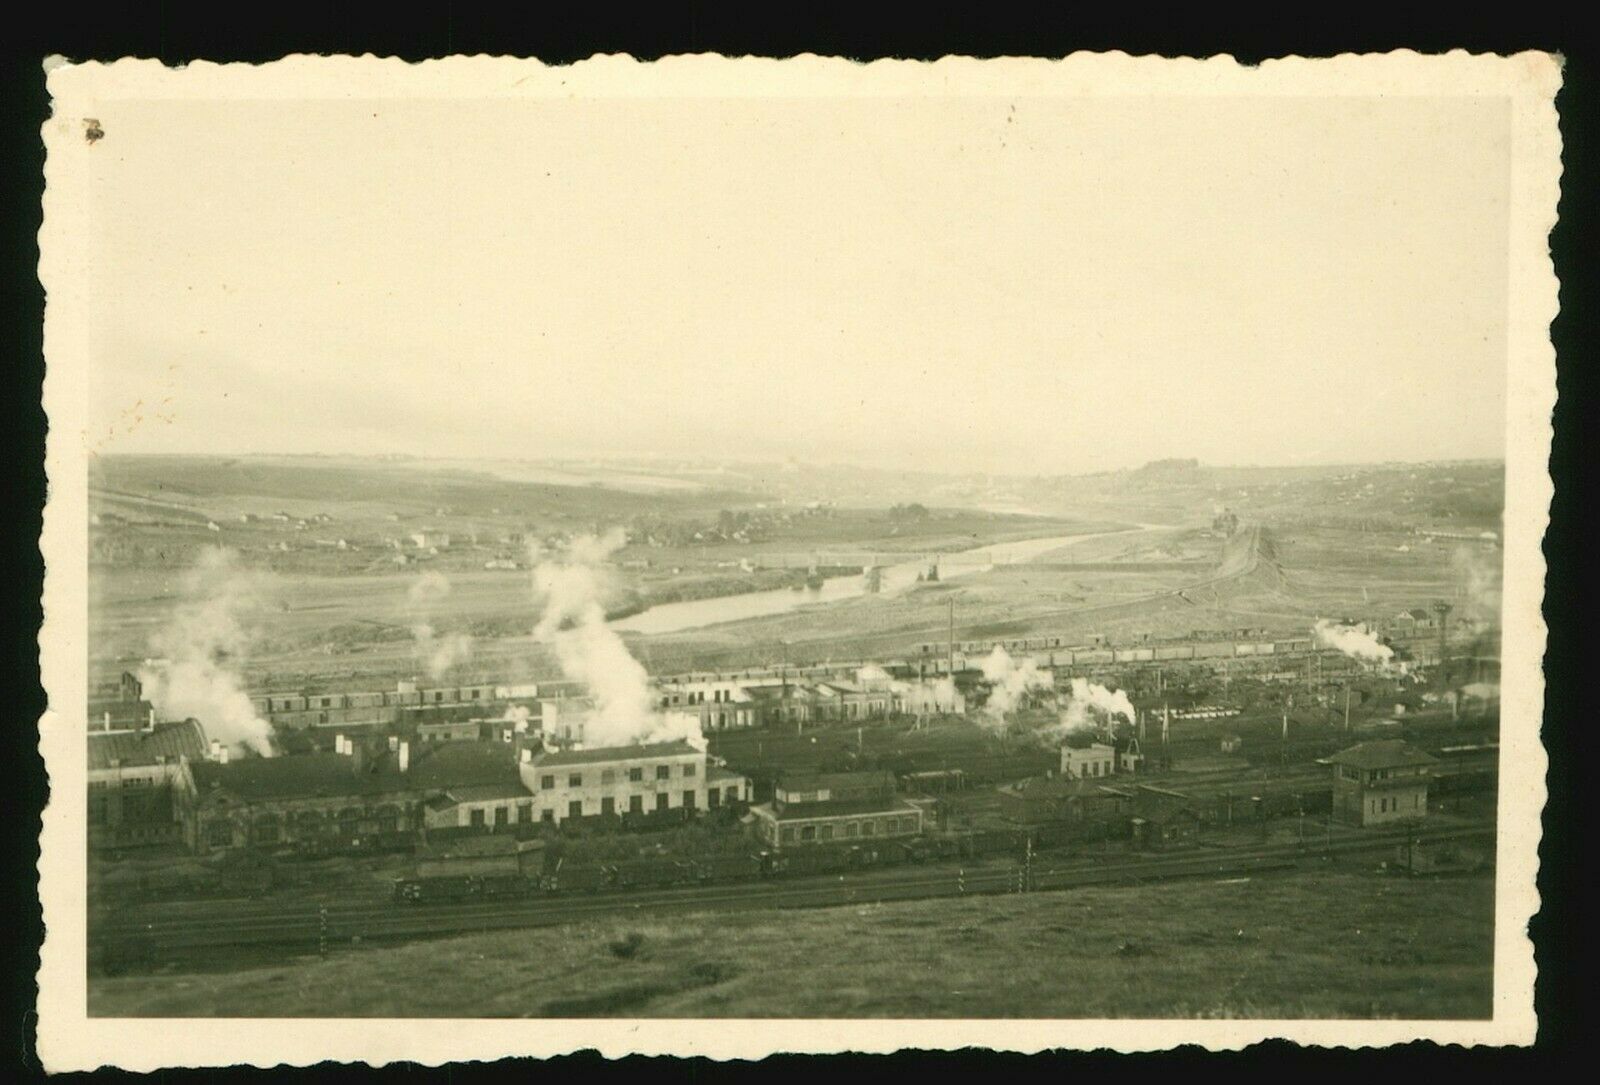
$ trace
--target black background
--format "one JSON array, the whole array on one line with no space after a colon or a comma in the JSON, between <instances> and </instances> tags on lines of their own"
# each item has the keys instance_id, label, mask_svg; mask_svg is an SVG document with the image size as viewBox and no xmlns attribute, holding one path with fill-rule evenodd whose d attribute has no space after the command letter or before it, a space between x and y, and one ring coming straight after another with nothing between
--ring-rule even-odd
<instances>
[{"instance_id":1,"label":"black background","mask_svg":"<svg viewBox=\"0 0 1600 1085\"><path fill-rule=\"evenodd\" d=\"M1501 5L1495 18L1384 9L1367 18L1345 6L1278 5L1271 17L1194 4L1176 13L1130 4L1047 12L987 3L957 14L906 7L658 4L644 11L530 5L518 15L493 17L440 3L419 14L392 4L237 12L232 6L149 3L106 12L80 6L11 11L3 34L4 205L0 212L9 263L3 294L6 339L0 462L9 474L2 563L7 626L0 756L10 874L0 895L10 913L3 954L9 998L0 1025L0 1058L31 1076L41 1073L34 1050L34 979L42 930L36 892L38 814L48 794L34 724L44 707L37 655L42 567L37 542L45 490L43 467L45 421L40 405L43 292L35 276L44 154L38 133L50 110L40 61L52 52L76 60L151 57L173 64L196 60L261 62L294 52L372 54L413 60L459 53L534 56L548 63L568 63L599 52L627 52L642 60L684 52L933 59L946 54L1059 56L1082 50L1188 57L1227 53L1246 63L1289 54L1318 56L1408 48L1421 52L1549 50L1566 57L1560 110L1565 171L1559 224L1551 239L1563 309L1552 330L1560 358L1552 472L1557 483L1546 550L1549 562L1546 745L1552 759L1539 882L1544 908L1530 927L1537 946L1539 1041L1532 1051L1467 1051L1417 1043L1386 1052L1306 1051L1272 1042L1235 1056L1186 1051L1126 1058L1090 1054L1023 1057L970 1054L831 1059L825 1068L780 1059L755 1067L636 1059L609 1065L593 1056L575 1056L545 1067L523 1062L430 1071L404 1066L383 1073L412 1080L557 1074L582 1078L638 1071L707 1079L762 1074L866 1071L929 1078L978 1070L1005 1075L1099 1075L1114 1069L1179 1072L1246 1063L1268 1073L1305 1068L1339 1074L1379 1057L1389 1073L1552 1070L1569 1058L1578 1068L1594 983L1585 981L1590 913L1578 907L1579 890L1590 890L1574 784L1595 766L1594 714L1580 709L1577 634L1581 584L1574 572L1583 544L1581 465L1586 459L1590 399L1594 294L1594 75L1589 42L1574 31L1578 18L1527 5ZM343 1079L358 1071L326 1066L296 1073ZM211 1080L216 1073L176 1071L161 1078Z\"/></svg>"}]
</instances>

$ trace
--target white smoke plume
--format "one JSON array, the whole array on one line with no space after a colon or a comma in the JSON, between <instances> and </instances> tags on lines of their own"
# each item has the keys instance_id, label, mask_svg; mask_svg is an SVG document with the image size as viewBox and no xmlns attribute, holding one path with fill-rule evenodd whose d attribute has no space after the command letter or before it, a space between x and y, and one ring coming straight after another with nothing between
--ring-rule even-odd
<instances>
[{"instance_id":1,"label":"white smoke plume","mask_svg":"<svg viewBox=\"0 0 1600 1085\"><path fill-rule=\"evenodd\" d=\"M1498 551L1479 547L1459 547L1453 552L1452 565L1459 594L1455 618L1492 625L1498 622L1501 614L1501 569Z\"/></svg>"},{"instance_id":2,"label":"white smoke plume","mask_svg":"<svg viewBox=\"0 0 1600 1085\"><path fill-rule=\"evenodd\" d=\"M869 664L858 669L856 673L857 681L862 684L887 682L891 681L891 675L881 667L874 664Z\"/></svg>"},{"instance_id":3,"label":"white smoke plume","mask_svg":"<svg viewBox=\"0 0 1600 1085\"><path fill-rule=\"evenodd\" d=\"M983 712L991 721L1002 722L1006 714L1013 711L1029 692L1053 689L1053 679L1050 674L1040 670L1033 659L1027 657L1019 666L1002 646L997 645L991 654L982 661L981 668L984 677L992 686Z\"/></svg>"},{"instance_id":4,"label":"white smoke plume","mask_svg":"<svg viewBox=\"0 0 1600 1085\"><path fill-rule=\"evenodd\" d=\"M964 701L951 677L943 677L931 682L924 681L914 682L895 681L891 685L891 689L898 699L904 712L918 715L934 713L961 713L964 709Z\"/></svg>"},{"instance_id":5,"label":"white smoke plume","mask_svg":"<svg viewBox=\"0 0 1600 1085\"><path fill-rule=\"evenodd\" d=\"M1110 689L1080 677L1072 679L1068 700L1063 710L1060 731L1069 732L1093 729L1102 721L1107 725L1114 727L1119 716L1132 725L1137 719L1136 709L1124 691Z\"/></svg>"},{"instance_id":6,"label":"white smoke plume","mask_svg":"<svg viewBox=\"0 0 1600 1085\"><path fill-rule=\"evenodd\" d=\"M439 635L431 621L434 606L450 594L451 588L449 580L437 571L428 571L417 578L407 591L408 604L413 617L411 628L417 658L432 680L440 680L454 667L471 659L473 641L469 634L458 633Z\"/></svg>"},{"instance_id":7,"label":"white smoke plume","mask_svg":"<svg viewBox=\"0 0 1600 1085\"><path fill-rule=\"evenodd\" d=\"M509 705L500 720L513 723L513 733L522 733L528 730L531 716L531 712L527 707L519 705Z\"/></svg>"},{"instance_id":8,"label":"white smoke plume","mask_svg":"<svg viewBox=\"0 0 1600 1085\"><path fill-rule=\"evenodd\" d=\"M249 646L248 618L260 606L264 588L264 578L239 567L235 552L209 547L181 580L181 599L170 621L152 637L152 648L162 657L138 669L145 695L162 719L198 719L209 738L235 751L273 756L272 726L258 715L236 671L237 660Z\"/></svg>"},{"instance_id":9,"label":"white smoke plume","mask_svg":"<svg viewBox=\"0 0 1600 1085\"><path fill-rule=\"evenodd\" d=\"M1346 625L1319 618L1312 630L1315 642L1320 646L1334 649L1350 657L1364 662L1383 663L1390 661L1394 654L1391 648L1380 643L1375 634L1364 624Z\"/></svg>"},{"instance_id":10,"label":"white smoke plume","mask_svg":"<svg viewBox=\"0 0 1600 1085\"><path fill-rule=\"evenodd\" d=\"M561 552L534 554L533 584L535 600L543 610L533 636L551 645L566 679L584 684L595 704L583 725L583 743L591 748L683 739L704 746L697 716L683 712L667 717L655 711L645 669L630 653L619 635L607 624L604 604L610 582L603 562L626 542L625 533L619 527L602 537L586 536L572 540Z\"/></svg>"},{"instance_id":11,"label":"white smoke plume","mask_svg":"<svg viewBox=\"0 0 1600 1085\"><path fill-rule=\"evenodd\" d=\"M1478 682L1464 685L1460 691L1463 697L1487 701L1498 699L1500 695L1500 686L1495 683Z\"/></svg>"}]
</instances>

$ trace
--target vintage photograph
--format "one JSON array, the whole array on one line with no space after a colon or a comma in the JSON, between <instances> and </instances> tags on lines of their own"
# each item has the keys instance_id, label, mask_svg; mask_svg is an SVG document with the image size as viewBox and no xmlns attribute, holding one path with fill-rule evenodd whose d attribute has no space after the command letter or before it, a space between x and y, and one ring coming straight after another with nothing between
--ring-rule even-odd
<instances>
[{"instance_id":1,"label":"vintage photograph","mask_svg":"<svg viewBox=\"0 0 1600 1085\"><path fill-rule=\"evenodd\" d=\"M50 801L45 838L72 878L44 962L76 984L87 1029L194 1017L337 1023L342 1019L562 1020L565 1050L608 1021L895 1023L962 1020L980 1040L1019 1022L1165 1021L1141 1047L1194 1040L1185 1023L1247 1023L1250 1036L1291 1035L1294 1022L1455 1023L1457 1038L1530 1017L1532 876L1541 795L1539 603L1555 289L1542 240L1555 218L1557 64L1549 57L1408 57L1190 71L1156 59L1074 77L1070 65L599 60L565 69L495 60L425 65L309 58L287 66L65 65L53 72L45 246L52 457L46 630Z\"/></svg>"}]
</instances>

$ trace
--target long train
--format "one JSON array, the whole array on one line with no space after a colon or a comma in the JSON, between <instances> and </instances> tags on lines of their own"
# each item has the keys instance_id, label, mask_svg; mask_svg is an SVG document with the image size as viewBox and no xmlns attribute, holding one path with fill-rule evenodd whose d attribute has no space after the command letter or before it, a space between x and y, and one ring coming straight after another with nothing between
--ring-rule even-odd
<instances>
[{"instance_id":1,"label":"long train","mask_svg":"<svg viewBox=\"0 0 1600 1085\"><path fill-rule=\"evenodd\" d=\"M1038 636L1021 638L995 638L954 642L954 652L968 659L985 655L1001 646L1010 654L1048 655L1054 666L1072 666L1196 660L1210 660L1266 656L1299 656L1323 649L1310 637L1281 638L1247 637L1231 639L1180 640L1124 645L1104 643L1082 644L1082 639L1063 636ZM913 659L943 659L952 649L951 642L922 642L916 645ZM1437 643L1437 636L1391 635L1388 643L1397 648L1428 647Z\"/></svg>"}]
</instances>

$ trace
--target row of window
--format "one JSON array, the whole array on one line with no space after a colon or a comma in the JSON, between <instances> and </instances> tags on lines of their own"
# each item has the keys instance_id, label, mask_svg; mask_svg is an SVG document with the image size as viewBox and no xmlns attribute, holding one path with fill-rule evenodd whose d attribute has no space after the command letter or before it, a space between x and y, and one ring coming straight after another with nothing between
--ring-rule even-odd
<instances>
[{"instance_id":1,"label":"row of window","mask_svg":"<svg viewBox=\"0 0 1600 1085\"><path fill-rule=\"evenodd\" d=\"M881 831L882 835L892 835L898 833L914 833L917 828L916 816L908 816L845 822L842 826L829 823L818 825L784 826L781 830L781 839L784 843L820 841L873 837Z\"/></svg>"},{"instance_id":2,"label":"row of window","mask_svg":"<svg viewBox=\"0 0 1600 1085\"><path fill-rule=\"evenodd\" d=\"M567 805L567 818L578 818L597 813L603 816L614 816L618 813L616 801L613 797L603 797L597 810L580 799L570 801ZM627 813L642 814L646 809L644 795L633 795L628 798ZM651 807L655 811L667 811L670 807L670 796L666 791L654 794ZM485 808L475 808L470 811L470 823L477 828L488 825L488 815ZM510 818L509 807L501 806L493 809L493 825L498 826L508 825ZM532 822L532 803L520 803L516 807L518 823ZM682 793L682 808L692 810L697 806L696 791L688 790ZM708 791L708 804L713 807L719 805L721 795L718 789ZM545 808L540 811L540 821L554 821L554 808Z\"/></svg>"},{"instance_id":3,"label":"row of window","mask_svg":"<svg viewBox=\"0 0 1600 1085\"><path fill-rule=\"evenodd\" d=\"M1377 813L1398 812L1401 808L1401 798L1396 796L1391 798L1369 799L1369 813ZM1415 810L1421 809L1421 794L1413 794L1410 809Z\"/></svg>"},{"instance_id":4,"label":"row of window","mask_svg":"<svg viewBox=\"0 0 1600 1085\"><path fill-rule=\"evenodd\" d=\"M584 786L585 775L579 771L567 775L567 788L579 788ZM667 780L671 778L671 765L656 765L654 769L654 780ZM600 786L610 785L616 783L616 769L603 769L600 775ZM556 788L557 774L546 774L541 776L540 790L552 790ZM628 768L628 782L636 783L643 782L645 778L643 767ZM694 778L697 774L697 765L690 761L682 766L682 778Z\"/></svg>"},{"instance_id":5,"label":"row of window","mask_svg":"<svg viewBox=\"0 0 1600 1085\"><path fill-rule=\"evenodd\" d=\"M571 800L567 806L567 818L578 818L597 813L602 816L615 816L618 812L616 800L610 796L600 799L598 810L581 800ZM628 796L627 814L641 814L646 812L645 796L640 795ZM519 803L516 807L516 820L520 823L532 822L533 818L533 803ZM651 809L660 812L670 809L670 793L660 792L655 794L651 802ZM470 823L477 828L487 826L489 816L483 807L470 810ZM493 809L493 825L504 826L510 822L510 808L504 806ZM717 809L725 795L720 788L710 788L707 794L708 807ZM687 790L682 793L682 808L692 810L697 808L696 791ZM554 811L551 807L540 810L540 821L554 821ZM737 789L730 786L726 791L726 798L730 801L737 799Z\"/></svg>"}]
</instances>

